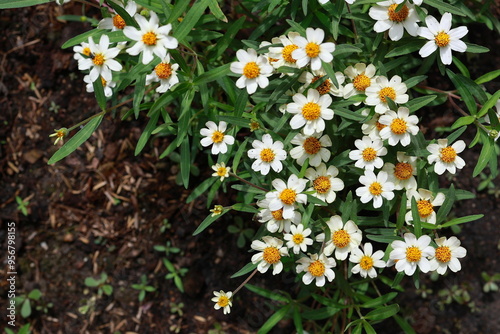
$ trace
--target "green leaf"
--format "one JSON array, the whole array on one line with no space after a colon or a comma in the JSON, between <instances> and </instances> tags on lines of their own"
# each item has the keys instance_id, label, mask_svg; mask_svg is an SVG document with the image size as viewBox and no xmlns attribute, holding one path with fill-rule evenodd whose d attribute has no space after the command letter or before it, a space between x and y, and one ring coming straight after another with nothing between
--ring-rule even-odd
<instances>
[{"instance_id":1,"label":"green leaf","mask_svg":"<svg viewBox=\"0 0 500 334\"><path fill-rule=\"evenodd\" d=\"M374 328L366 321L363 321L363 327L366 333L369 334L376 334L376 332Z\"/></svg>"},{"instance_id":2,"label":"green leaf","mask_svg":"<svg viewBox=\"0 0 500 334\"><path fill-rule=\"evenodd\" d=\"M482 218L485 216L482 214L478 214L476 215L471 215L458 218L455 218L441 225L441 227L449 227L455 225L471 222Z\"/></svg>"},{"instance_id":3,"label":"green leaf","mask_svg":"<svg viewBox=\"0 0 500 334\"><path fill-rule=\"evenodd\" d=\"M271 316L262 326L257 333L260 334L265 334L269 332L276 324L286 316L289 311L291 307L291 304L287 304Z\"/></svg>"},{"instance_id":4,"label":"green leaf","mask_svg":"<svg viewBox=\"0 0 500 334\"><path fill-rule=\"evenodd\" d=\"M324 319L329 318L339 311L340 310L339 308L329 307L325 307L323 308L315 309L307 311L303 311L302 313L302 317L303 319L312 320L320 320Z\"/></svg>"},{"instance_id":5,"label":"green leaf","mask_svg":"<svg viewBox=\"0 0 500 334\"><path fill-rule=\"evenodd\" d=\"M242 276L256 269L258 264L254 264L250 262L230 277L230 278L234 278Z\"/></svg>"},{"instance_id":6,"label":"green leaf","mask_svg":"<svg viewBox=\"0 0 500 334\"><path fill-rule=\"evenodd\" d=\"M469 125L469 124L473 123L476 119L476 117L472 116L465 116L458 118L451 127L452 130L454 130L463 126Z\"/></svg>"},{"instance_id":7,"label":"green leaf","mask_svg":"<svg viewBox=\"0 0 500 334\"><path fill-rule=\"evenodd\" d=\"M441 224L446 218L451 210L456 199L455 194L455 188L453 184L451 184L451 185L446 195L446 196L445 200L443 204L439 209L437 213L436 220L436 224Z\"/></svg>"},{"instance_id":8,"label":"green leaf","mask_svg":"<svg viewBox=\"0 0 500 334\"><path fill-rule=\"evenodd\" d=\"M167 21L167 23L172 23L176 21L185 11L188 7L191 1L189 0L178 0L180 1L176 1L174 6L171 11Z\"/></svg>"},{"instance_id":9,"label":"green leaf","mask_svg":"<svg viewBox=\"0 0 500 334\"><path fill-rule=\"evenodd\" d=\"M102 289L105 294L109 296L113 293L113 287L110 285L107 284L102 286Z\"/></svg>"},{"instance_id":10,"label":"green leaf","mask_svg":"<svg viewBox=\"0 0 500 334\"><path fill-rule=\"evenodd\" d=\"M242 16L229 27L225 32L224 36L219 39L216 44L214 48L211 52L214 52L214 55L210 54L209 59L216 59L226 52L229 46L234 40L237 33L242 27L245 22L246 17Z\"/></svg>"},{"instance_id":11,"label":"green leaf","mask_svg":"<svg viewBox=\"0 0 500 334\"><path fill-rule=\"evenodd\" d=\"M397 304L393 304L387 306L381 307L374 310L365 315L366 320L367 319L374 320L381 320L386 319L393 316L394 315L399 311L399 305Z\"/></svg>"},{"instance_id":12,"label":"green leaf","mask_svg":"<svg viewBox=\"0 0 500 334\"><path fill-rule=\"evenodd\" d=\"M471 92L471 88L469 84L465 79L468 79L461 75L453 73L451 70L447 69L446 72L459 92L463 100L471 114L474 115L476 114L477 110L476 102Z\"/></svg>"},{"instance_id":13,"label":"green leaf","mask_svg":"<svg viewBox=\"0 0 500 334\"><path fill-rule=\"evenodd\" d=\"M475 53L486 53L490 51L491 50L486 47L475 44L466 42L464 43L467 45L467 49L466 52Z\"/></svg>"},{"instance_id":14,"label":"green leaf","mask_svg":"<svg viewBox=\"0 0 500 334\"><path fill-rule=\"evenodd\" d=\"M413 87L415 86L426 79L428 77L425 75L421 75L417 76L413 76L404 82L405 83L408 89Z\"/></svg>"},{"instance_id":15,"label":"green leaf","mask_svg":"<svg viewBox=\"0 0 500 334\"><path fill-rule=\"evenodd\" d=\"M61 160L70 154L74 151L84 142L88 139L99 125L103 118L105 114L102 114L92 119L77 133L71 138L57 151L53 155L48 162L49 165L57 162Z\"/></svg>"},{"instance_id":16,"label":"green leaf","mask_svg":"<svg viewBox=\"0 0 500 334\"><path fill-rule=\"evenodd\" d=\"M427 105L436 99L437 95L426 95L428 96L423 96L413 99L409 100L405 105L409 108L410 112L414 112Z\"/></svg>"},{"instance_id":17,"label":"green leaf","mask_svg":"<svg viewBox=\"0 0 500 334\"><path fill-rule=\"evenodd\" d=\"M496 154L495 149L495 144L492 137L491 139L482 129L478 129L482 138L483 148L482 146L481 152L476 165L473 172L473 177L478 176L486 166L490 160L492 156Z\"/></svg>"},{"instance_id":18,"label":"green leaf","mask_svg":"<svg viewBox=\"0 0 500 334\"><path fill-rule=\"evenodd\" d=\"M492 81L493 80L499 76L500 76L500 69L486 73L475 80L473 81L480 85L481 84Z\"/></svg>"},{"instance_id":19,"label":"green leaf","mask_svg":"<svg viewBox=\"0 0 500 334\"><path fill-rule=\"evenodd\" d=\"M213 177L211 178L205 179L202 183L195 188L186 199L186 203L189 203L201 195L217 181L217 178Z\"/></svg>"},{"instance_id":20,"label":"green leaf","mask_svg":"<svg viewBox=\"0 0 500 334\"><path fill-rule=\"evenodd\" d=\"M258 213L259 211L256 207L249 204L239 203L232 205L231 208L236 211L254 213Z\"/></svg>"},{"instance_id":21,"label":"green leaf","mask_svg":"<svg viewBox=\"0 0 500 334\"><path fill-rule=\"evenodd\" d=\"M200 233L210 226L214 221L218 219L229 211L230 210L223 210L223 211L220 215L212 216L212 214L211 214L207 217L204 220L193 233L193 237L194 236Z\"/></svg>"},{"instance_id":22,"label":"green leaf","mask_svg":"<svg viewBox=\"0 0 500 334\"><path fill-rule=\"evenodd\" d=\"M425 0L425 4L436 8L444 12L448 12L461 16L465 16L465 14L455 6L452 5L444 2L441 0Z\"/></svg>"},{"instance_id":23,"label":"green leaf","mask_svg":"<svg viewBox=\"0 0 500 334\"><path fill-rule=\"evenodd\" d=\"M280 302L288 303L290 300L284 296L266 289L255 286L247 283L246 285L245 283L245 288L257 294L266 298L274 300Z\"/></svg>"},{"instance_id":24,"label":"green leaf","mask_svg":"<svg viewBox=\"0 0 500 334\"><path fill-rule=\"evenodd\" d=\"M201 0L194 3L182 21L173 33L173 36L180 41L184 39L188 35L204 13L205 9L208 7L210 0Z\"/></svg>"},{"instance_id":25,"label":"green leaf","mask_svg":"<svg viewBox=\"0 0 500 334\"><path fill-rule=\"evenodd\" d=\"M217 0L211 0L209 4L209 6L210 10L215 17L217 19L227 23L228 21L227 17L224 14L219 5Z\"/></svg>"},{"instance_id":26,"label":"green leaf","mask_svg":"<svg viewBox=\"0 0 500 334\"><path fill-rule=\"evenodd\" d=\"M93 83L93 87L95 96L99 106L101 110L105 110L106 108L106 99L102 82L101 77L98 77Z\"/></svg>"},{"instance_id":27,"label":"green leaf","mask_svg":"<svg viewBox=\"0 0 500 334\"><path fill-rule=\"evenodd\" d=\"M129 14L125 9L125 8L112 1L110 1L106 3L115 10L118 15L120 15L125 22L127 26L133 26L137 28L139 28L139 27L136 21Z\"/></svg>"},{"instance_id":28,"label":"green leaf","mask_svg":"<svg viewBox=\"0 0 500 334\"><path fill-rule=\"evenodd\" d=\"M17 8L32 6L46 3L52 0L0 0L0 9Z\"/></svg>"},{"instance_id":29,"label":"green leaf","mask_svg":"<svg viewBox=\"0 0 500 334\"><path fill-rule=\"evenodd\" d=\"M391 292L387 294L371 300L362 304L361 307L366 308L374 308L387 303L396 297L398 293L396 292Z\"/></svg>"},{"instance_id":30,"label":"green leaf","mask_svg":"<svg viewBox=\"0 0 500 334\"><path fill-rule=\"evenodd\" d=\"M385 55L385 58L388 58L395 57L408 54L416 51L422 48L422 47L425 43L426 42L422 40L413 39L406 41L401 45L394 48Z\"/></svg>"},{"instance_id":31,"label":"green leaf","mask_svg":"<svg viewBox=\"0 0 500 334\"><path fill-rule=\"evenodd\" d=\"M91 277L87 277L84 282L85 285L89 287L96 287L100 284L99 281L98 281Z\"/></svg>"},{"instance_id":32,"label":"green leaf","mask_svg":"<svg viewBox=\"0 0 500 334\"><path fill-rule=\"evenodd\" d=\"M250 126L250 120L246 118L234 116L225 115L221 115L220 117L219 115L219 121L224 121L228 123L228 124L235 125L242 127L249 128Z\"/></svg>"},{"instance_id":33,"label":"green leaf","mask_svg":"<svg viewBox=\"0 0 500 334\"><path fill-rule=\"evenodd\" d=\"M302 319L299 307L294 307L293 312L293 320L297 334L303 334L303 328Z\"/></svg>"},{"instance_id":34,"label":"green leaf","mask_svg":"<svg viewBox=\"0 0 500 334\"><path fill-rule=\"evenodd\" d=\"M140 155L138 154L142 151L150 137L152 133L152 132L156 127L160 113L158 110L157 112L152 115L146 127L140 137L136 146L135 152L135 156Z\"/></svg>"},{"instance_id":35,"label":"green leaf","mask_svg":"<svg viewBox=\"0 0 500 334\"><path fill-rule=\"evenodd\" d=\"M20 313L23 318L26 318L30 316L32 311L31 308L30 301L31 300L27 299L23 302Z\"/></svg>"},{"instance_id":36,"label":"green leaf","mask_svg":"<svg viewBox=\"0 0 500 334\"><path fill-rule=\"evenodd\" d=\"M189 179L191 168L191 148L189 144L189 137L185 137L181 145L180 151L181 155L181 160L180 164L182 181L185 188L187 189L189 185Z\"/></svg>"},{"instance_id":37,"label":"green leaf","mask_svg":"<svg viewBox=\"0 0 500 334\"><path fill-rule=\"evenodd\" d=\"M477 116L480 117L481 117L487 114L488 110L494 107L500 98L500 90L497 90L488 100L479 111Z\"/></svg>"},{"instance_id":38,"label":"green leaf","mask_svg":"<svg viewBox=\"0 0 500 334\"><path fill-rule=\"evenodd\" d=\"M452 133L447 137L448 143L452 143L462 135L463 133L467 128L468 127L464 126L460 128Z\"/></svg>"},{"instance_id":39,"label":"green leaf","mask_svg":"<svg viewBox=\"0 0 500 334\"><path fill-rule=\"evenodd\" d=\"M230 65L232 64L225 64L221 66L208 71L199 76L195 79L193 80L193 84L196 85L205 84L220 78L220 77L225 76L230 72Z\"/></svg>"},{"instance_id":40,"label":"green leaf","mask_svg":"<svg viewBox=\"0 0 500 334\"><path fill-rule=\"evenodd\" d=\"M409 323L403 318L397 315L392 316L395 320L403 330L405 334L413 334L417 333L415 331Z\"/></svg>"},{"instance_id":41,"label":"green leaf","mask_svg":"<svg viewBox=\"0 0 500 334\"><path fill-rule=\"evenodd\" d=\"M174 276L174 282L176 286L180 292L184 293L184 289L183 285L182 280L179 276L175 275L177 276Z\"/></svg>"},{"instance_id":42,"label":"green leaf","mask_svg":"<svg viewBox=\"0 0 500 334\"><path fill-rule=\"evenodd\" d=\"M35 289L33 290L28 294L28 298L31 299L35 300L39 300L42 295L41 291L39 289Z\"/></svg>"}]
</instances>

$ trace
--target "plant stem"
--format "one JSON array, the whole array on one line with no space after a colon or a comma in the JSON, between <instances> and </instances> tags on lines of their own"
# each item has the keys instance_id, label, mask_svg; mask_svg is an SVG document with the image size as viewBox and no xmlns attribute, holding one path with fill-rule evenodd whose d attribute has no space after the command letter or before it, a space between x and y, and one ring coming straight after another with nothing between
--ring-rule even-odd
<instances>
[{"instance_id":1,"label":"plant stem","mask_svg":"<svg viewBox=\"0 0 500 334\"><path fill-rule=\"evenodd\" d=\"M257 273L257 269L255 269L252 273L252 274L247 277L243 283L241 283L239 287L233 292L233 296L246 284L248 283L253 276Z\"/></svg>"},{"instance_id":2,"label":"plant stem","mask_svg":"<svg viewBox=\"0 0 500 334\"><path fill-rule=\"evenodd\" d=\"M239 180L251 186L264 191L267 192L268 192L268 190L264 188L258 186L240 177L234 173L230 172L229 174L232 176L236 177Z\"/></svg>"}]
</instances>

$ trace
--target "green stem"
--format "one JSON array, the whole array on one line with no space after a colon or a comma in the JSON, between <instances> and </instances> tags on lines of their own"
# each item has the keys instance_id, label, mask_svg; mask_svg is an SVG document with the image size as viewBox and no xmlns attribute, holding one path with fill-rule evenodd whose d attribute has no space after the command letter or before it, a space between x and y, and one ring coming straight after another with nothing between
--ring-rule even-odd
<instances>
[{"instance_id":1,"label":"green stem","mask_svg":"<svg viewBox=\"0 0 500 334\"><path fill-rule=\"evenodd\" d=\"M246 284L250 281L251 278L257 273L257 269L255 269L249 277L247 277L243 283L241 283L239 287L233 292L233 296Z\"/></svg>"},{"instance_id":2,"label":"green stem","mask_svg":"<svg viewBox=\"0 0 500 334\"><path fill-rule=\"evenodd\" d=\"M264 188L258 186L240 177L234 173L230 172L229 174L234 177L243 182L251 186L264 191L267 192L268 192L268 190Z\"/></svg>"}]
</instances>

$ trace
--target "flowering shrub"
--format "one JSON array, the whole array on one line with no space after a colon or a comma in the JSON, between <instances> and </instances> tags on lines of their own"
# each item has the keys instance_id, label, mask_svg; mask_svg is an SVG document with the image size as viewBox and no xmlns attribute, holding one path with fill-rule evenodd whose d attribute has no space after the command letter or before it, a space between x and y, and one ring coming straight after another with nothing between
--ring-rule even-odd
<instances>
[{"instance_id":1,"label":"flowering shrub","mask_svg":"<svg viewBox=\"0 0 500 334\"><path fill-rule=\"evenodd\" d=\"M50 165L64 158L86 141L108 113L129 102L133 106L125 116L146 117L150 119L137 144L136 155L141 152L152 135L170 136L172 141L159 158L179 152L182 183L188 188L192 164L206 155L214 173L194 189L187 201L206 194L208 207L216 204L194 234L201 233L223 215L233 211L251 212L262 225L251 242L252 256L242 260L242 267L233 277L251 274L235 291L214 291L215 308L229 314L235 297L242 286L282 304L260 330L267 333L280 319L291 317L299 334L305 328L334 328L341 333L349 326L355 333L374 332L372 324L392 316L405 332L412 332L411 326L398 314L399 306L391 302L397 293L381 294L378 284L397 289L404 275L411 276L418 287L420 273L460 271L460 260L467 255L457 236L445 237L450 226L471 222L483 215L449 218L454 202L474 197L468 190L440 187L438 175L454 175L467 164L475 164L474 177L488 166L492 175L498 174L495 144L500 128L500 91L488 92L484 85L500 75L499 69L471 79L465 59L489 50L469 39L467 24L480 21L497 31L500 24L479 1L471 1L470 8L461 1L428 0L242 1L240 6L212 0L185 1L133 0L91 2L105 15L95 28L66 42L62 48L73 48L79 69L86 73L87 90L94 93L102 111L72 127L55 130L56 143L71 137L50 159ZM428 107L442 106L447 103L460 115L445 138L426 138L419 125ZM257 272L275 275L292 271L301 287L296 296L284 291L276 293L246 283ZM470 125L478 131L469 146L482 145L479 161L466 161L460 156L468 145L460 137ZM225 208L212 202L216 192L228 183L239 192L235 204ZM435 78L425 74L437 67L447 90L435 88ZM22 0L21 5L43 4L47 0ZM342 317L344 325L334 322L334 315ZM0 1L1 8L12 7L7 1Z\"/></svg>"}]
</instances>

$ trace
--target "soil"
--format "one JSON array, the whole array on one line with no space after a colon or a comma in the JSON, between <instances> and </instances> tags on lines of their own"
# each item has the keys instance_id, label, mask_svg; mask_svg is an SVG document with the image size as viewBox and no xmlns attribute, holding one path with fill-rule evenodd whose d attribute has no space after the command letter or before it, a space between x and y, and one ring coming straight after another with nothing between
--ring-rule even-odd
<instances>
[{"instance_id":1,"label":"soil","mask_svg":"<svg viewBox=\"0 0 500 334\"><path fill-rule=\"evenodd\" d=\"M238 218L227 215L195 238L191 235L208 213L205 197L186 204L190 192L178 183L178 166L175 161L158 158L172 138L156 137L139 156L134 156L134 149L148 118L119 120L127 108L105 118L98 130L81 148L57 164L48 166L47 161L57 149L48 137L55 129L73 124L100 111L93 95L86 92L82 74L78 70L71 51L60 48L64 41L90 28L81 23L62 23L55 18L63 13L59 5L49 4L24 9L2 10L0 20L0 86L0 189L0 242L2 249L7 249L7 223L16 222L17 278L16 287L18 296L36 289L42 290L42 298L33 305L43 306L52 303L46 310L33 308L31 316L25 320L18 314L16 322L18 327L30 322L32 333L205 333L219 328L227 333L255 333L273 312L269 301L243 289L238 294L230 315L214 310L211 300L214 290L233 290L245 277L229 278L243 266L242 259L251 259L245 247L237 248L237 236L226 230ZM484 213L485 218L448 233L457 235L468 252L460 272L433 281L429 275L421 275L422 285L417 291L410 279L405 279L406 292L397 297L403 313L418 333L500 333L500 297L498 293L483 293L482 271L492 275L498 272L500 195L477 191L480 179L471 177L479 146L464 152L464 160L472 162L452 179L442 178L443 188L452 183L458 188L473 191L478 198L456 203L454 214L461 216ZM471 70L479 76L500 62L498 35L470 27L479 44L489 46L492 52L482 57ZM424 120L427 138L437 137L436 126L450 126L457 117L449 107L430 109ZM253 277L251 284L289 290L295 287L294 279L285 275L277 278L269 274ZM88 277L99 278L102 272L109 276L107 281L114 289L112 295L95 298L98 289L83 284ZM163 263L163 257L188 272L182 279L186 293L181 293L172 280L164 278L169 272ZM448 304L439 293L455 286L468 293L474 305L454 301ZM147 293L143 302L138 301L139 291L131 286L140 283L142 274L156 291ZM191 187L210 176L206 163L199 163L200 176L192 176ZM396 323L384 322L376 328L383 333L401 333ZM155 245L165 245L167 240L181 252L167 254L153 249ZM8 283L3 278L0 282L1 309L5 310ZM284 321L272 333L292 333L293 323ZM233 193L219 195L213 202L229 206ZM18 207L16 197L26 200L28 213L24 215ZM64 13L79 15L79 5L67 5ZM251 228L259 228L250 215L241 215ZM1 277L5 277L8 271L5 259L2 255ZM475 133L467 131L464 138L468 144ZM500 88L497 81L488 87L490 92ZM2 315L0 328L4 328L7 319ZM79 310L87 305L89 310L84 314ZM493 181L500 185L500 177Z\"/></svg>"}]
</instances>

